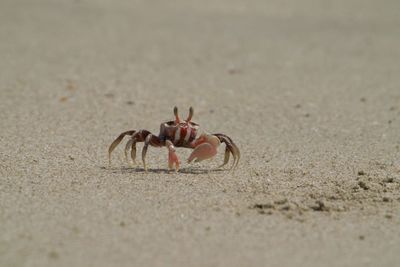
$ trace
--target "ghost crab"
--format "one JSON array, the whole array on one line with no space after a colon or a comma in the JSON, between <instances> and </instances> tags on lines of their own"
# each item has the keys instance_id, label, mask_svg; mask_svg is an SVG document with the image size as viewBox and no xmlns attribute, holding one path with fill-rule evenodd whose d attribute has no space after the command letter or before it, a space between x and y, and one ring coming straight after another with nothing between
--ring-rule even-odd
<instances>
[{"instance_id":1,"label":"ghost crab","mask_svg":"<svg viewBox=\"0 0 400 267\"><path fill-rule=\"evenodd\" d=\"M108 150L109 158L109 162L111 165L111 153L122 140L125 136L129 136L130 138L125 147L125 157L128 161L128 153L131 148L131 158L135 163L136 155L136 142L144 142L142 153L142 158L144 169L147 173L146 156L148 146L161 147L166 147L168 150L168 166L170 170L174 168L178 172L180 163L175 151L175 147L181 147L193 149L193 151L187 160L189 164L193 161L198 162L214 157L217 153L217 149L222 142L226 144L223 164L219 166L219 168L224 166L229 162L230 154L233 156L233 162L230 169L237 167L240 157L240 152L238 148L231 138L224 134L218 133L214 134L204 133L197 137L199 125L191 120L195 111L190 107L188 116L186 120L180 120L178 113L178 108L174 107L175 120L165 122L161 123L159 135L157 136L146 130L132 130L121 133L111 144Z\"/></svg>"}]
</instances>

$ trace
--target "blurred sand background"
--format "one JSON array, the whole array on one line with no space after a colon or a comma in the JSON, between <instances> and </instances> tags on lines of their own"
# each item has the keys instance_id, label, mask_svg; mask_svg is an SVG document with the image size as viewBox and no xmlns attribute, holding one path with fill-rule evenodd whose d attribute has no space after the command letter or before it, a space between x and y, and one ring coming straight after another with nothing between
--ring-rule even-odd
<instances>
[{"instance_id":1,"label":"blurred sand background","mask_svg":"<svg viewBox=\"0 0 400 267\"><path fill-rule=\"evenodd\" d=\"M100 1L0 0L0 266L398 266L400 257L400 1L345 0L335 1L227 1L156 1ZM180 173L167 174L167 149L150 148L148 154L149 174L143 173L142 165L130 166L123 159L123 145L114 151L112 167L107 166L107 147L120 132L132 129L147 129L157 134L161 122L173 118L172 109L176 104L184 115L192 104L195 109L194 120L211 132L222 132L232 137L241 149L243 158L236 172L212 170L223 161L223 146L216 160L188 166L185 162ZM184 162L191 151L178 149L180 159Z\"/></svg>"}]
</instances>

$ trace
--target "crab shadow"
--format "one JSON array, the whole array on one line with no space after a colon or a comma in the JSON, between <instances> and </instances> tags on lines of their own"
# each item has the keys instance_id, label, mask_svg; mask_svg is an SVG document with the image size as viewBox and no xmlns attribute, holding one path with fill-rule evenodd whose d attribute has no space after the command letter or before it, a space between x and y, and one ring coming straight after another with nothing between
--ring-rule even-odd
<instances>
[{"instance_id":1,"label":"crab shadow","mask_svg":"<svg viewBox=\"0 0 400 267\"><path fill-rule=\"evenodd\" d=\"M222 172L229 171L229 169L225 169L219 168L210 169L191 167L185 167L187 168L182 168L177 172L175 173L193 174L204 174ZM131 173L146 173L143 167L119 167L121 168L113 167L102 167L100 168L110 170L116 173L128 174ZM170 170L161 168L148 168L147 171L149 173L155 173L159 174L163 173L167 174L174 173L176 172L174 170Z\"/></svg>"}]
</instances>

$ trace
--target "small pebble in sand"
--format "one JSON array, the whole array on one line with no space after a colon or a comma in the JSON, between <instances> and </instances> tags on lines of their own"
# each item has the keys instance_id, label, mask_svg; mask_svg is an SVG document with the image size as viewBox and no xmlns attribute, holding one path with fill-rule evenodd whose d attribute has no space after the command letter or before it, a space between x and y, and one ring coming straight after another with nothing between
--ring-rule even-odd
<instances>
[{"instance_id":1,"label":"small pebble in sand","mask_svg":"<svg viewBox=\"0 0 400 267\"><path fill-rule=\"evenodd\" d=\"M386 183L393 183L394 182L394 178L392 177L388 177L384 179L383 182Z\"/></svg>"},{"instance_id":2,"label":"small pebble in sand","mask_svg":"<svg viewBox=\"0 0 400 267\"><path fill-rule=\"evenodd\" d=\"M130 100L125 103L129 105L133 105L136 103L134 101L130 101Z\"/></svg>"},{"instance_id":3,"label":"small pebble in sand","mask_svg":"<svg viewBox=\"0 0 400 267\"><path fill-rule=\"evenodd\" d=\"M358 183L359 187L365 190L368 190L369 188L369 186L363 181L359 181Z\"/></svg>"},{"instance_id":4,"label":"small pebble in sand","mask_svg":"<svg viewBox=\"0 0 400 267\"><path fill-rule=\"evenodd\" d=\"M383 202L390 202L391 199L388 197L383 197L382 201L383 199Z\"/></svg>"},{"instance_id":5,"label":"small pebble in sand","mask_svg":"<svg viewBox=\"0 0 400 267\"><path fill-rule=\"evenodd\" d=\"M360 240L364 240L365 238L365 236L364 235L360 235L359 238Z\"/></svg>"},{"instance_id":6,"label":"small pebble in sand","mask_svg":"<svg viewBox=\"0 0 400 267\"><path fill-rule=\"evenodd\" d=\"M67 82L66 89L72 91L76 90L77 88L76 82L75 84L72 80L67 80Z\"/></svg>"},{"instance_id":7,"label":"small pebble in sand","mask_svg":"<svg viewBox=\"0 0 400 267\"><path fill-rule=\"evenodd\" d=\"M51 251L50 253L49 251L48 257L52 259L58 259L59 258L59 254L55 251Z\"/></svg>"},{"instance_id":8,"label":"small pebble in sand","mask_svg":"<svg viewBox=\"0 0 400 267\"><path fill-rule=\"evenodd\" d=\"M310 208L315 211L329 211L329 209L322 200L318 200L315 205L311 205Z\"/></svg>"},{"instance_id":9,"label":"small pebble in sand","mask_svg":"<svg viewBox=\"0 0 400 267\"><path fill-rule=\"evenodd\" d=\"M365 172L363 170L359 170L358 173L359 176L361 176L365 175Z\"/></svg>"},{"instance_id":10,"label":"small pebble in sand","mask_svg":"<svg viewBox=\"0 0 400 267\"><path fill-rule=\"evenodd\" d=\"M256 209L270 209L274 208L274 205L270 203L265 203L267 204L256 204L251 207L251 208Z\"/></svg>"},{"instance_id":11,"label":"small pebble in sand","mask_svg":"<svg viewBox=\"0 0 400 267\"><path fill-rule=\"evenodd\" d=\"M59 102L66 102L68 99L68 97L64 96L59 98Z\"/></svg>"},{"instance_id":12,"label":"small pebble in sand","mask_svg":"<svg viewBox=\"0 0 400 267\"><path fill-rule=\"evenodd\" d=\"M288 202L287 198L285 198L278 200L274 201L274 203L278 205L282 205Z\"/></svg>"},{"instance_id":13,"label":"small pebble in sand","mask_svg":"<svg viewBox=\"0 0 400 267\"><path fill-rule=\"evenodd\" d=\"M289 204L285 204L287 205L283 205L281 208L281 210L286 211L290 210L290 208L291 208Z\"/></svg>"},{"instance_id":14,"label":"small pebble in sand","mask_svg":"<svg viewBox=\"0 0 400 267\"><path fill-rule=\"evenodd\" d=\"M228 71L228 73L232 75L237 74L243 73L242 72L242 70L238 68L229 68Z\"/></svg>"},{"instance_id":15,"label":"small pebble in sand","mask_svg":"<svg viewBox=\"0 0 400 267\"><path fill-rule=\"evenodd\" d=\"M259 215L260 214L271 215L273 214L272 210L258 210Z\"/></svg>"},{"instance_id":16,"label":"small pebble in sand","mask_svg":"<svg viewBox=\"0 0 400 267\"><path fill-rule=\"evenodd\" d=\"M287 213L286 216L286 218L291 219L293 219L294 215L291 213Z\"/></svg>"}]
</instances>

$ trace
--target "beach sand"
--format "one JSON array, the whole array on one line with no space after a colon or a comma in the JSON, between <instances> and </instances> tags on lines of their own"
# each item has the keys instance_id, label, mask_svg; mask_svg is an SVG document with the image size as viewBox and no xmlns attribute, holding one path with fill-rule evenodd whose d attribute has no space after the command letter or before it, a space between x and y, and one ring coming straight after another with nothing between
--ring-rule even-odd
<instances>
[{"instance_id":1,"label":"beach sand","mask_svg":"<svg viewBox=\"0 0 400 267\"><path fill-rule=\"evenodd\" d=\"M0 7L0 266L393 266L400 263L400 16L399 1L227 1L98 1L2 0ZM177 148L183 169L178 173L167 173L167 149L149 147L147 160L150 173L145 173L140 159L142 144L138 144L138 159L136 165L126 163L123 153L126 140L114 151L112 165L108 165L107 148L122 131L145 129L157 134L161 122L173 119L172 108L177 105L183 117L191 105L195 108L194 120L210 133L225 133L233 139L241 150L242 158L236 171L216 170L223 160L224 144L220 147L218 156L213 160L190 165L185 162L191 150Z\"/></svg>"}]
</instances>

